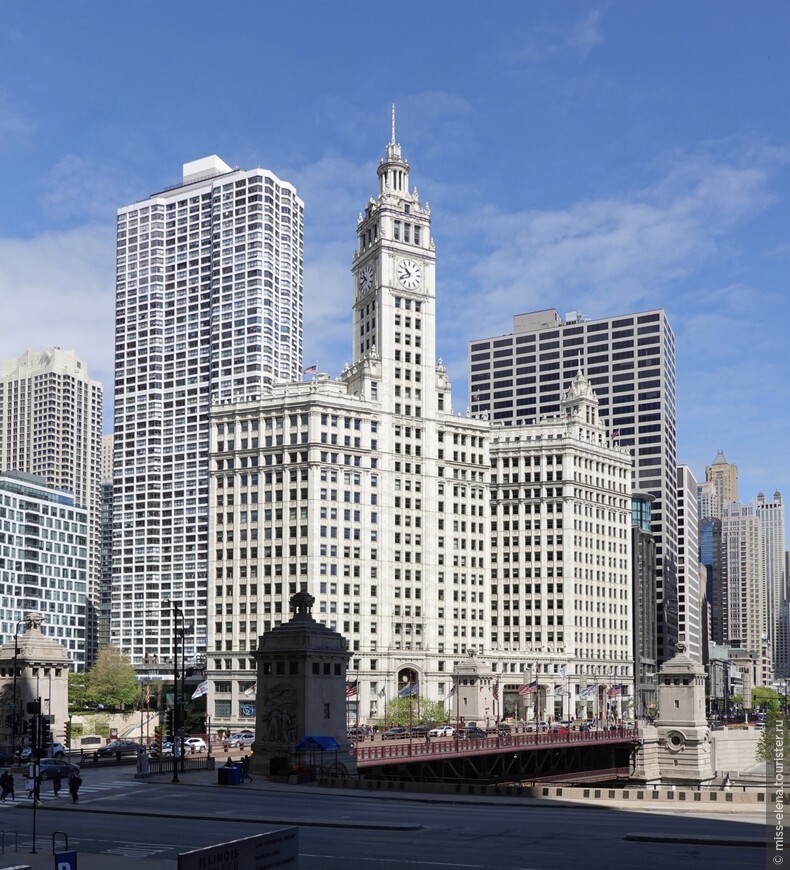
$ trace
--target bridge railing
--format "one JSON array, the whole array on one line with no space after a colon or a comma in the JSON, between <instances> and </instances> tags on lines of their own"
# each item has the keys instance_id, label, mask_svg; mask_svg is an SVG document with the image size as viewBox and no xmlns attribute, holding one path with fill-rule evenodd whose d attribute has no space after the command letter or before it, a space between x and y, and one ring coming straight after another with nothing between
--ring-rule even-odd
<instances>
[{"instance_id":1,"label":"bridge railing","mask_svg":"<svg viewBox=\"0 0 790 870\"><path fill-rule=\"evenodd\" d=\"M422 741L421 738L360 746L352 750L358 762L377 761L390 759L417 758L484 753L510 749L525 749L619 742L638 739L638 731L634 728L618 728L607 730L555 732L551 731L533 732L505 735L496 735L483 738Z\"/></svg>"}]
</instances>

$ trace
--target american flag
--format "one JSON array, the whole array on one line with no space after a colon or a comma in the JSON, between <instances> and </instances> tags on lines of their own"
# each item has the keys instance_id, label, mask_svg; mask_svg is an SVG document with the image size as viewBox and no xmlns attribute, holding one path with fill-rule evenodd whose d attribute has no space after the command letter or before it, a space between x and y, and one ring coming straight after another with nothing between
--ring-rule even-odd
<instances>
[{"instance_id":1,"label":"american flag","mask_svg":"<svg viewBox=\"0 0 790 870\"><path fill-rule=\"evenodd\" d=\"M317 363L303 368L303 374L317 374Z\"/></svg>"},{"instance_id":2,"label":"american flag","mask_svg":"<svg viewBox=\"0 0 790 870\"><path fill-rule=\"evenodd\" d=\"M499 701L499 681L497 680L493 686L492 695L494 701Z\"/></svg>"},{"instance_id":3,"label":"american flag","mask_svg":"<svg viewBox=\"0 0 790 870\"><path fill-rule=\"evenodd\" d=\"M531 683L523 685L519 688L518 693L521 697L532 694L537 694L538 690L538 681L534 679Z\"/></svg>"},{"instance_id":4,"label":"american flag","mask_svg":"<svg viewBox=\"0 0 790 870\"><path fill-rule=\"evenodd\" d=\"M352 682L346 682L346 698L350 698L357 697L358 693L358 681L354 681Z\"/></svg>"},{"instance_id":5,"label":"american flag","mask_svg":"<svg viewBox=\"0 0 790 870\"><path fill-rule=\"evenodd\" d=\"M607 696L611 697L615 696L622 695L623 691L623 684L614 684L611 688L607 690Z\"/></svg>"},{"instance_id":6,"label":"american flag","mask_svg":"<svg viewBox=\"0 0 790 870\"><path fill-rule=\"evenodd\" d=\"M474 393L476 394L472 394L472 401L479 401L480 398L480 394L478 393Z\"/></svg>"}]
</instances>

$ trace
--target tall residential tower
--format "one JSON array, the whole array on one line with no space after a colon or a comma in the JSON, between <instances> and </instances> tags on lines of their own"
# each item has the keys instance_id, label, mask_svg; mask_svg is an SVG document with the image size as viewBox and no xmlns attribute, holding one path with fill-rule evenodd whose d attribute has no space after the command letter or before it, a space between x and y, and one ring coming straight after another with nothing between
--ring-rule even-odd
<instances>
[{"instance_id":1,"label":"tall residential tower","mask_svg":"<svg viewBox=\"0 0 790 870\"><path fill-rule=\"evenodd\" d=\"M208 433L210 405L259 396L268 384L295 379L301 372L303 300L303 204L292 186L265 170L234 170L216 156L184 164L182 183L120 210L117 217L116 349L114 448L114 506L113 581L110 638L139 664L144 658L166 660L173 656L169 600L177 603L186 631L185 650L187 660L204 655L206 646L208 531Z\"/></svg>"}]
</instances>

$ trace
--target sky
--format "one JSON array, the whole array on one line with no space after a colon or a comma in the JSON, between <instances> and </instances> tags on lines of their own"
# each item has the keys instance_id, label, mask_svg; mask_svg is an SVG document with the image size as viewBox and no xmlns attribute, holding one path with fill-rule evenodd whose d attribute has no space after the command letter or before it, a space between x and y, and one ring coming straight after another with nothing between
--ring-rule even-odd
<instances>
[{"instance_id":1,"label":"sky","mask_svg":"<svg viewBox=\"0 0 790 870\"><path fill-rule=\"evenodd\" d=\"M452 377L454 409L466 410L468 341L511 332L513 315L546 307L594 318L665 308L677 336L678 458L700 479L720 448L739 469L741 500L778 489L790 496L790 324L787 280L790 258L790 114L788 108L790 4L766 0L758 4L725 0L614 0L594 2L427 0L397 3L146 0L123 4L96 0L0 0L0 360L55 346L75 350L105 387L107 431L111 428L114 324L114 230L116 209L180 181L182 164L212 154L241 169L262 166L295 185L305 204L305 363L336 376L351 356L351 262L358 214L377 187L375 171L390 135L390 105L397 106L397 138L411 167L411 182L430 205L437 256L437 348Z\"/></svg>"}]
</instances>

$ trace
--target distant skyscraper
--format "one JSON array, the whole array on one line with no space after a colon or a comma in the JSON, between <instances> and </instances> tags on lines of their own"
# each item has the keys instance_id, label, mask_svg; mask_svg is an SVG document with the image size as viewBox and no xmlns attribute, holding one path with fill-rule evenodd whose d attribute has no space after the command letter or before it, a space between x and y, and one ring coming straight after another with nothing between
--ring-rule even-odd
<instances>
[{"instance_id":1,"label":"distant skyscraper","mask_svg":"<svg viewBox=\"0 0 790 870\"><path fill-rule=\"evenodd\" d=\"M89 665L96 654L99 586L101 437L102 433L102 386L89 377L86 363L73 352L54 348L44 352L28 351L17 358L0 361L0 471L22 471L38 476L54 489L71 491L76 506L87 510L88 526L87 559L87 613L80 618L81 629L84 633L84 649L80 647L81 657ZM42 608L48 622L70 621L65 615Z\"/></svg>"},{"instance_id":2,"label":"distant skyscraper","mask_svg":"<svg viewBox=\"0 0 790 870\"><path fill-rule=\"evenodd\" d=\"M631 557L632 561L631 574L634 617L633 626L634 688L636 716L641 718L647 715L656 715L657 696L657 620L656 581L656 562L655 541L651 531L651 510L654 499L649 493L633 492L632 499Z\"/></svg>"},{"instance_id":3,"label":"distant skyscraper","mask_svg":"<svg viewBox=\"0 0 790 870\"><path fill-rule=\"evenodd\" d=\"M757 514L760 520L764 553L765 578L766 617L769 642L776 674L783 677L790 675L790 651L788 647L787 614L786 604L787 598L787 590L785 570L785 509L781 493L775 490L772 500L768 500L761 490L754 501Z\"/></svg>"},{"instance_id":4,"label":"distant skyscraper","mask_svg":"<svg viewBox=\"0 0 790 870\"><path fill-rule=\"evenodd\" d=\"M728 644L740 646L754 655L757 661L756 685L763 686L769 684L772 668L768 645L767 622L767 603L763 538L760 520L755 505L742 505L736 502L724 508L722 520L722 567L727 590L727 618Z\"/></svg>"},{"instance_id":5,"label":"distant skyscraper","mask_svg":"<svg viewBox=\"0 0 790 870\"><path fill-rule=\"evenodd\" d=\"M722 564L722 520L715 517L708 517L700 521L699 530L699 558L706 571L706 586L705 595L710 611L710 637L717 645L725 645L728 636L726 584L723 577Z\"/></svg>"},{"instance_id":6,"label":"distant skyscraper","mask_svg":"<svg viewBox=\"0 0 790 870\"><path fill-rule=\"evenodd\" d=\"M707 641L702 632L703 620L701 610L704 593L700 583L699 541L698 536L697 482L689 468L682 464L677 471L678 550L677 571L678 603L678 635L687 643L687 654L696 662L701 663L703 659L703 644Z\"/></svg>"},{"instance_id":7,"label":"distant skyscraper","mask_svg":"<svg viewBox=\"0 0 790 870\"><path fill-rule=\"evenodd\" d=\"M303 300L303 204L292 186L265 170L233 170L216 156L185 164L182 183L118 211L117 221L116 353L114 449L115 519L112 606L110 639L140 663L147 656L168 660L173 654L168 600L178 602L188 632L184 643L187 660L206 653L208 531L208 425L210 404L259 396L267 385L301 376Z\"/></svg>"},{"instance_id":8,"label":"distant skyscraper","mask_svg":"<svg viewBox=\"0 0 790 870\"><path fill-rule=\"evenodd\" d=\"M716 496L716 502L711 501L710 508L718 507L715 513L706 513L705 516L716 516L721 518L724 509L733 503L738 501L738 473L737 466L727 462L722 450L720 448L711 465L706 467L706 480L713 485Z\"/></svg>"},{"instance_id":9,"label":"distant skyscraper","mask_svg":"<svg viewBox=\"0 0 790 870\"><path fill-rule=\"evenodd\" d=\"M100 582L97 626L98 642L99 647L110 644L110 628L112 581L113 506L114 493L113 478L113 434L103 435L102 442L101 509Z\"/></svg>"},{"instance_id":10,"label":"distant skyscraper","mask_svg":"<svg viewBox=\"0 0 790 870\"><path fill-rule=\"evenodd\" d=\"M493 421L508 425L534 421L545 415L559 413L561 395L579 370L587 374L600 403L600 412L617 444L630 448L634 459L633 489L653 494L652 522L657 554L657 595L659 606L659 660L664 660L674 655L677 638L676 562L677 558L676 462L675 336L663 309L588 321L576 312L564 321L557 311L550 309L514 316L513 334L469 342L469 374L471 409L476 416L487 411Z\"/></svg>"},{"instance_id":11,"label":"distant skyscraper","mask_svg":"<svg viewBox=\"0 0 790 870\"><path fill-rule=\"evenodd\" d=\"M715 486L712 481L706 480L698 482L697 487L697 491L698 513L701 520L714 517L720 518L721 512L721 508Z\"/></svg>"}]
</instances>

